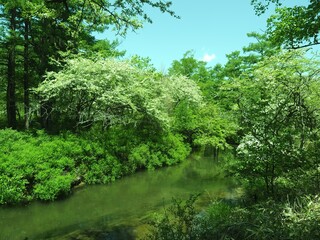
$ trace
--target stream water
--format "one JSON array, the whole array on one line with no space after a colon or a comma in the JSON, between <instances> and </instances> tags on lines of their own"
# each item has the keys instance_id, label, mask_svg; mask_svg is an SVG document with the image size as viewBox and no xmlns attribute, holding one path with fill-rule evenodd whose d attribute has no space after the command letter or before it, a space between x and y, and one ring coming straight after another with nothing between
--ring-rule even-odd
<instances>
[{"instance_id":1,"label":"stream water","mask_svg":"<svg viewBox=\"0 0 320 240\"><path fill-rule=\"evenodd\" d=\"M160 210L174 198L187 199L190 194L202 193L199 201L206 202L218 197L233 198L233 190L231 180L223 177L220 173L217 161L210 157L206 157L194 155L185 162L176 166L150 171L140 172L117 181L113 184L105 185L86 186L78 189L70 196L66 199L48 203L34 202L26 206L4 208L0 208L0 240L77 239L91 239L89 238L74 238L76 234L80 235L92 231L114 228L118 226L128 226L137 225L145 216L149 216L153 213ZM125 239L125 237L106 237L103 239Z\"/></svg>"}]
</instances>

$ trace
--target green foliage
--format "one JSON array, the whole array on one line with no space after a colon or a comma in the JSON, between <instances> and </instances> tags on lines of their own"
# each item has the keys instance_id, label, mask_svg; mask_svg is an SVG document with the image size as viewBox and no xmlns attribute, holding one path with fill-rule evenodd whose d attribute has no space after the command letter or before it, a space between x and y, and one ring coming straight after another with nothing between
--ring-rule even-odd
<instances>
[{"instance_id":1,"label":"green foliage","mask_svg":"<svg viewBox=\"0 0 320 240\"><path fill-rule=\"evenodd\" d=\"M230 114L222 111L216 104L210 103L204 104L199 107L194 106L189 104L185 102L180 102L176 109L175 108L174 130L179 132L185 136L187 141L194 146L201 147L209 146L218 149L222 150L229 147L229 144L227 143L227 139L232 137L235 133L237 126L235 123L234 119L231 119Z\"/></svg>"},{"instance_id":2,"label":"green foliage","mask_svg":"<svg viewBox=\"0 0 320 240\"><path fill-rule=\"evenodd\" d=\"M148 239L177 239L210 240L214 239L218 240L237 239L259 240L276 239L286 239L290 240L299 239L318 239L320 234L319 227L319 197L317 196L299 198L290 203L283 204L272 201L263 202L247 207L236 205L220 201L214 201L211 205L199 212L195 208L196 196L192 196L184 203L178 200L173 200L173 205L166 209L164 214L157 217L151 224L152 228Z\"/></svg>"},{"instance_id":3,"label":"green foliage","mask_svg":"<svg viewBox=\"0 0 320 240\"><path fill-rule=\"evenodd\" d=\"M131 149L128 155L128 160L130 171L134 171L138 169L145 169L152 170L159 167L171 165L176 164L185 160L190 153L190 148L183 141L182 136L175 134L169 133L164 134L166 135L161 136L155 141L149 141L145 140L136 146Z\"/></svg>"},{"instance_id":4,"label":"green foliage","mask_svg":"<svg viewBox=\"0 0 320 240\"><path fill-rule=\"evenodd\" d=\"M205 99L210 101L212 98L213 91L216 90L216 86L215 69L208 66L206 62L196 59L193 51L187 51L180 60L174 60L171 65L167 73L172 76L177 76L181 75L191 79L197 83L200 88Z\"/></svg>"},{"instance_id":5,"label":"green foliage","mask_svg":"<svg viewBox=\"0 0 320 240\"><path fill-rule=\"evenodd\" d=\"M320 217L320 201L319 196L307 196L296 200L292 203L287 203L283 211L284 220L284 224L288 231L290 239L316 239L320 238L320 225L319 221Z\"/></svg>"},{"instance_id":6,"label":"green foliage","mask_svg":"<svg viewBox=\"0 0 320 240\"><path fill-rule=\"evenodd\" d=\"M206 67L206 62L195 59L193 52L189 51L184 54L184 57L178 61L176 59L169 70L169 75L183 75L189 77L197 83L201 90L204 96L204 103L201 105L190 104L190 101L179 101L175 109L174 116L175 116L173 128L185 136L187 141L194 146L201 147L210 146L219 149L223 149L228 146L226 139L235 133L236 125L226 112L219 108L217 103L213 101L219 87L218 78L219 73L215 73L219 69L213 69L207 66Z\"/></svg>"},{"instance_id":7,"label":"green foliage","mask_svg":"<svg viewBox=\"0 0 320 240\"><path fill-rule=\"evenodd\" d=\"M310 19L315 18L313 10L308 9L307 7L301 6L297 6L290 8L284 7L276 10L276 14L271 16L268 20L268 28L267 30L270 36L270 38L273 42L282 44L289 48L297 48L310 45L317 44L318 40L317 36L319 32L317 28L318 23L315 23Z\"/></svg>"},{"instance_id":8,"label":"green foliage","mask_svg":"<svg viewBox=\"0 0 320 240\"><path fill-rule=\"evenodd\" d=\"M242 48L242 51L237 50L230 53L226 55L228 60L226 64L222 67L215 68L214 70L217 71L216 76L222 86L230 84L228 81L220 81L222 80L227 80L232 81L237 78L241 77L242 73L247 73L252 71L257 63L261 61L265 58L270 57L279 53L280 49L280 44L276 44L271 41L266 34L260 34L256 32L251 32L246 35L254 40L246 46ZM220 96L220 92L213 92L212 94ZM231 91L228 91L227 94L235 94ZM221 99L217 98L220 104ZM228 96L225 97L228 98Z\"/></svg>"},{"instance_id":9,"label":"green foliage","mask_svg":"<svg viewBox=\"0 0 320 240\"><path fill-rule=\"evenodd\" d=\"M156 70L152 63L151 64L151 59L148 57L142 57L137 55L133 55L130 60L130 63L134 66L139 69L142 69L146 71L155 72Z\"/></svg>"},{"instance_id":10,"label":"green foliage","mask_svg":"<svg viewBox=\"0 0 320 240\"><path fill-rule=\"evenodd\" d=\"M172 66L168 69L169 75L182 75L192 79L199 83L209 81L207 80L211 77L210 75L211 73L209 69L206 65L207 64L206 62L197 60L194 55L194 52L190 51L187 51L183 56L183 58L179 60L175 60L172 62Z\"/></svg>"},{"instance_id":11,"label":"green foliage","mask_svg":"<svg viewBox=\"0 0 320 240\"><path fill-rule=\"evenodd\" d=\"M51 168L41 169L35 176L35 183L33 191L34 198L42 200L54 200L59 197L65 195L69 194L71 190L71 186L75 178L72 174L64 172L61 168L55 168L49 167Z\"/></svg>"},{"instance_id":12,"label":"green foliage","mask_svg":"<svg viewBox=\"0 0 320 240\"><path fill-rule=\"evenodd\" d=\"M34 197L39 199L48 200L52 200L70 191L72 183L75 179L74 173L70 170L74 168L74 162L70 157L77 154L76 142L71 143L57 138L52 138L40 132L34 136L25 133L21 133L8 129L0 131L1 139L3 139L1 146L0 164L1 174L1 179L7 183L6 191L16 191L15 199L3 200L1 204L8 203L14 203L25 200L29 200ZM8 198L9 194L2 190L3 198Z\"/></svg>"},{"instance_id":13,"label":"green foliage","mask_svg":"<svg viewBox=\"0 0 320 240\"><path fill-rule=\"evenodd\" d=\"M245 133L238 148L239 155L242 159L236 167L235 171L244 178L254 183L263 179L266 194L274 194L275 189L276 179L298 169L313 169L318 163L318 153L311 149L319 143L319 137L316 131L318 119L318 110L314 104L310 104L318 96L316 91L312 89L319 89L319 81L318 62L314 60L309 60L304 58L304 52L296 51L289 51L270 58L258 64L255 70L239 81L241 85L240 91L239 110L240 123Z\"/></svg>"},{"instance_id":14,"label":"green foliage","mask_svg":"<svg viewBox=\"0 0 320 240\"><path fill-rule=\"evenodd\" d=\"M118 40L110 41L106 39L102 40L94 40L87 42L83 41L80 45L80 52L85 56L93 58L100 56L104 58L112 57L113 58L117 58L122 57L125 55L125 51L121 51L116 48L118 48L120 44Z\"/></svg>"},{"instance_id":15,"label":"green foliage","mask_svg":"<svg viewBox=\"0 0 320 240\"><path fill-rule=\"evenodd\" d=\"M13 204L26 200L26 198L24 195L26 188L27 181L23 179L20 179L23 177L17 176L9 176L3 173L1 173L0 178L0 205L3 204Z\"/></svg>"},{"instance_id":16,"label":"green foliage","mask_svg":"<svg viewBox=\"0 0 320 240\"><path fill-rule=\"evenodd\" d=\"M237 127L234 121L228 114L221 111L216 105L212 104L208 104L201 108L196 117L198 125L196 130L194 133L194 144L201 146L209 146L213 147L217 149L223 150L231 146L227 143L227 139L233 137L236 131Z\"/></svg>"},{"instance_id":17,"label":"green foliage","mask_svg":"<svg viewBox=\"0 0 320 240\"><path fill-rule=\"evenodd\" d=\"M130 61L118 61L111 59L87 59L80 57L68 60L63 70L59 72L49 72L45 81L34 91L51 107L51 117L56 121L61 121L66 129L90 130L85 134L88 139L95 139L102 147L103 156L96 162L94 158L81 163L81 171L89 173L83 175L87 183L109 182L123 175L131 173L139 169L153 169L165 165L170 165L180 162L186 158L190 151L189 147L184 142L184 137L176 133L175 123L178 118L176 114L181 102L195 109L202 104L202 97L199 88L195 82L182 76L168 76L155 72L149 64L147 59L134 58Z\"/></svg>"},{"instance_id":18,"label":"green foliage","mask_svg":"<svg viewBox=\"0 0 320 240\"><path fill-rule=\"evenodd\" d=\"M0 130L0 181L1 185L0 198L0 204L14 204L35 199L46 200L53 200L70 194L73 187L83 182L88 184L109 183L123 176L141 169L154 169L162 166L175 164L184 160L190 154L190 148L184 142L182 136L168 132L159 135L152 139L139 138L138 132L132 132L128 136L122 127L118 129L109 129L108 134L113 131L114 135L104 134L94 134L96 128L81 135L66 133L56 136L50 136L40 131L32 134L14 131L10 129ZM111 146L115 147L109 150Z\"/></svg>"},{"instance_id":19,"label":"green foliage","mask_svg":"<svg viewBox=\"0 0 320 240\"><path fill-rule=\"evenodd\" d=\"M107 155L104 159L86 159L79 167L79 171L83 177L84 182L90 184L104 183L109 183L114 181L119 178L123 175L122 170L122 166L119 161L112 156L111 155Z\"/></svg>"},{"instance_id":20,"label":"green foliage","mask_svg":"<svg viewBox=\"0 0 320 240\"><path fill-rule=\"evenodd\" d=\"M148 239L160 239L164 240L175 239L186 240L184 239L201 240L209 240L246 239L282 239L275 237L275 234L270 234L271 229L266 228L271 225L276 226L277 221L272 221L271 215L266 214L257 208L251 211L247 209L230 205L220 201L215 201L208 207L200 212L196 210L195 202L198 196L192 196L184 203L178 200L173 200L173 204L168 208L162 216L158 216L151 224L152 228ZM275 214L274 210L269 211Z\"/></svg>"},{"instance_id":21,"label":"green foliage","mask_svg":"<svg viewBox=\"0 0 320 240\"><path fill-rule=\"evenodd\" d=\"M41 82L46 71L57 71L61 69L61 65L57 65L56 61L62 61L68 56L80 53L85 56L94 57L98 55L105 57L118 57L123 56L125 52L116 50L119 41L96 40L94 34L108 30L114 31L124 36L129 29L133 30L141 28L145 22L152 22L146 8L157 9L174 17L179 18L170 8L172 4L170 1L136 0L132 1L121 1L71 0L60 0L14 1L0 0L0 7L0 36L1 60L0 79L6 83L2 89L7 89L7 93L0 92L0 98L5 97L6 107L7 127L18 128L23 124L25 129L30 128L30 122L36 114L35 124L40 124L44 128L49 129L48 112L50 112L50 105L33 106L36 101L30 96L30 90ZM0 111L0 122L2 117Z\"/></svg>"},{"instance_id":22,"label":"green foliage","mask_svg":"<svg viewBox=\"0 0 320 240\"><path fill-rule=\"evenodd\" d=\"M68 134L64 136L48 136L42 132L38 132L34 134L22 133L10 129L0 130L0 139L1 143L0 150L0 177L2 191L0 193L1 204L9 204L18 203L22 201L28 201L32 199L53 200L70 193L73 184L83 179L87 180L86 176L94 167L94 163L88 163L86 172L81 172L81 164L88 159L94 159L95 163L101 158L100 154L96 146L87 140ZM109 163L100 162L100 168L104 170ZM106 172L107 176L111 178L113 173ZM96 177L101 179L101 176Z\"/></svg>"},{"instance_id":23,"label":"green foliage","mask_svg":"<svg viewBox=\"0 0 320 240\"><path fill-rule=\"evenodd\" d=\"M319 227L319 200L318 196L314 196L310 197L304 197L295 199L293 202L287 202L286 204L273 202L273 201L262 202L246 208L240 207L232 208L232 213L236 224L229 225L228 231L232 232L236 227L241 235L242 236L233 239L250 239L255 240L262 239L286 239L290 240L299 239L318 239L320 234Z\"/></svg>"},{"instance_id":24,"label":"green foliage","mask_svg":"<svg viewBox=\"0 0 320 240\"><path fill-rule=\"evenodd\" d=\"M252 0L251 3L254 7L258 15L264 13L268 7L270 3L275 3L278 8L276 8L275 14L270 17L267 22L267 33L272 41L277 44L281 44L289 48L293 48L294 49L308 46L317 45L320 43L318 38L319 32L319 20L318 15L320 10L318 0L313 0L307 1L299 5L296 5L292 7L280 7L283 1L279 0L270 0L264 1L256 0Z\"/></svg>"},{"instance_id":25,"label":"green foliage","mask_svg":"<svg viewBox=\"0 0 320 240\"><path fill-rule=\"evenodd\" d=\"M130 124L138 125L143 122L154 125L158 125L162 128L168 128L171 121L171 112L179 101L184 100L196 104L201 103L201 95L197 86L194 82L183 77L166 77L161 74L140 69L132 65L128 62L109 59L102 59L92 60L79 57L74 59L68 59L65 69L57 73L53 72L48 73L46 80L35 90L41 97L43 102L48 102L52 107L52 117L57 117L64 122L69 122L74 125L79 126L87 126L97 122L102 123L107 128L111 126L122 126Z\"/></svg>"},{"instance_id":26,"label":"green foliage","mask_svg":"<svg viewBox=\"0 0 320 240\"><path fill-rule=\"evenodd\" d=\"M268 8L271 2L272 3L276 4L276 6L281 6L281 0L268 0L264 1L258 0L251 0L251 4L253 5L256 12L256 14L260 15L264 13Z\"/></svg>"},{"instance_id":27,"label":"green foliage","mask_svg":"<svg viewBox=\"0 0 320 240\"><path fill-rule=\"evenodd\" d=\"M193 225L196 220L196 212L194 204L198 197L198 195L192 195L184 204L181 200L173 199L173 203L171 207L167 210L163 217L160 217L152 223L153 229L152 233L148 237L148 239L155 239L164 240L175 239L179 240L190 239L199 239L196 234L194 230Z\"/></svg>"}]
</instances>

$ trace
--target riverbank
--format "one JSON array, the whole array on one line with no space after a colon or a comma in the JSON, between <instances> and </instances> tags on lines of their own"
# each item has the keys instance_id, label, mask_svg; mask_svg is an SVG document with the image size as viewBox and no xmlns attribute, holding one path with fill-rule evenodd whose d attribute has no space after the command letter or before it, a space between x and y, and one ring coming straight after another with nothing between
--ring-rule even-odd
<instances>
[{"instance_id":1,"label":"riverbank","mask_svg":"<svg viewBox=\"0 0 320 240\"><path fill-rule=\"evenodd\" d=\"M24 204L34 200L51 201L64 198L72 193L75 187L81 184L106 184L141 170L148 170L176 164L185 160L190 153L190 146L183 142L183 138L177 134L167 133L157 136L156 140L135 139L134 143L126 141L122 135L116 134L113 138L107 131L108 141L104 140L105 135L97 137L93 132L80 134L74 134L67 132L57 135L49 135L42 131L28 132L20 132L10 129L0 130L0 205L15 205ZM119 144L120 139L123 144Z\"/></svg>"},{"instance_id":2,"label":"riverbank","mask_svg":"<svg viewBox=\"0 0 320 240\"><path fill-rule=\"evenodd\" d=\"M234 185L231 179L225 178L220 172L220 168L219 163L211 158L207 158L194 155L186 161L178 165L166 168L162 168L155 171L149 171L139 172L133 175L121 179L111 184L105 185L89 185L78 189L68 198L48 203L38 202L34 202L24 207L20 207L0 208L0 216L4 216L0 221L0 239L5 240L9 239L14 240L20 240L26 237L30 239L58 239L71 233L77 231L82 234L93 229L103 230L118 226L126 226L133 227L141 225L141 220L145 221L145 216L152 216L155 212L163 210L165 206L171 203L173 197L183 199L187 199L190 194L203 193L203 202L209 202L213 199L217 198L226 197L232 198L234 193Z\"/></svg>"}]
</instances>

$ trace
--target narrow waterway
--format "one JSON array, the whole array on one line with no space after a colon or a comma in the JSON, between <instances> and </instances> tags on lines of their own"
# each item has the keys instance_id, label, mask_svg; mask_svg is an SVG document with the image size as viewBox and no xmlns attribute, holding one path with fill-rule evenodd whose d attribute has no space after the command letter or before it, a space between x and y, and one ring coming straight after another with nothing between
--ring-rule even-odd
<instances>
[{"instance_id":1,"label":"narrow waterway","mask_svg":"<svg viewBox=\"0 0 320 240\"><path fill-rule=\"evenodd\" d=\"M34 202L26 206L4 208L0 208L0 240L7 240L70 239L66 237L62 237L74 232L89 231L92 229L109 229L114 226L129 226L138 222L141 217L146 216L161 209L174 198L186 199L190 194L197 193L202 193L200 201L207 201L219 197L233 198L233 194L231 180L223 177L220 173L218 163L210 157L202 157L194 155L184 163L176 166L151 171L141 172L117 181L113 184L105 185L86 186L75 191L71 196L66 199L48 203Z\"/></svg>"}]
</instances>

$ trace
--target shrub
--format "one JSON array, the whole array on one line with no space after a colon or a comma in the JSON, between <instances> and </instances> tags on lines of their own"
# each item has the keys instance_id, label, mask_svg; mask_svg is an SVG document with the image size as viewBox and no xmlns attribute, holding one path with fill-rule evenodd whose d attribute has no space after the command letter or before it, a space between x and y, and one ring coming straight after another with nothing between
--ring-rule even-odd
<instances>
[{"instance_id":1,"label":"shrub","mask_svg":"<svg viewBox=\"0 0 320 240\"><path fill-rule=\"evenodd\" d=\"M61 196L63 196L67 194L71 191L71 185L75 177L70 174L64 174L61 170L57 169L52 169L48 168L46 171L42 171L37 174L36 177L36 182L37 182L34 186L34 191L33 191L35 198L42 200L53 200Z\"/></svg>"},{"instance_id":2,"label":"shrub","mask_svg":"<svg viewBox=\"0 0 320 240\"><path fill-rule=\"evenodd\" d=\"M253 240L282 239L316 239L314 238L288 238L290 235L290 229L287 230L282 213L283 206L272 201L259 204L248 207L244 207L233 205L229 203L221 201L215 201L208 207L200 212L195 209L195 196L191 196L184 204L182 201L173 200L173 205L166 210L164 215L160 216L151 223L152 228L148 239L156 239L167 240L172 239L187 240L219 240L242 239ZM308 228L306 231L312 229Z\"/></svg>"},{"instance_id":3,"label":"shrub","mask_svg":"<svg viewBox=\"0 0 320 240\"><path fill-rule=\"evenodd\" d=\"M290 239L320 239L320 198L317 194L316 196L309 196L298 198L292 203L287 203L283 211L284 221L284 226L286 226Z\"/></svg>"},{"instance_id":4,"label":"shrub","mask_svg":"<svg viewBox=\"0 0 320 240\"><path fill-rule=\"evenodd\" d=\"M194 228L194 224L196 220L196 212L194 204L197 199L199 195L191 195L189 199L184 202L180 200L173 199L173 203L171 207L166 211L164 215L159 217L155 221L151 222L153 228L150 235L148 235L148 239L165 240L173 240L171 239L179 240L192 239L196 240L199 239Z\"/></svg>"},{"instance_id":5,"label":"shrub","mask_svg":"<svg viewBox=\"0 0 320 240\"><path fill-rule=\"evenodd\" d=\"M82 164L79 169L82 173L85 182L89 184L105 183L109 183L114 181L122 176L122 167L120 163L113 157L109 155L107 155L104 159L94 160L89 163L91 164Z\"/></svg>"},{"instance_id":6,"label":"shrub","mask_svg":"<svg viewBox=\"0 0 320 240\"><path fill-rule=\"evenodd\" d=\"M181 162L186 159L190 152L190 147L183 142L182 136L176 134L168 133L158 138L157 142L147 141L132 149L128 157L129 163L133 170L142 168L146 168L150 170L160 167L164 165L172 165Z\"/></svg>"},{"instance_id":7,"label":"shrub","mask_svg":"<svg viewBox=\"0 0 320 240\"><path fill-rule=\"evenodd\" d=\"M23 200L26 200L26 197L24 193L25 191L25 186L27 182L19 176L12 176L10 177L4 174L0 175L0 204L12 204L17 203Z\"/></svg>"},{"instance_id":8,"label":"shrub","mask_svg":"<svg viewBox=\"0 0 320 240\"><path fill-rule=\"evenodd\" d=\"M106 169L106 161L99 162L100 159L104 159L102 151L98 144L85 139L78 136L67 133L57 136L50 136L41 131L32 134L20 132L9 129L0 130L0 181L1 185L0 198L0 204L12 204L31 199L53 200L60 196L65 195L69 193L74 182L78 179L82 179L87 172L97 168L93 164L98 164L100 169ZM103 170L102 173L109 176L104 176L93 173L96 179L100 177L100 182L107 182L103 179L119 175L119 170L110 169L112 170ZM80 172L80 167L84 164L88 164L84 172Z\"/></svg>"},{"instance_id":9,"label":"shrub","mask_svg":"<svg viewBox=\"0 0 320 240\"><path fill-rule=\"evenodd\" d=\"M141 139L132 128L129 134L116 134L124 129L111 129L107 132L112 134L80 135L66 133L56 136L51 136L41 131L33 133L20 132L9 129L0 130L0 181L2 189L0 193L0 204L18 203L22 201L35 199L46 200L52 200L70 193L73 186L82 181L89 184L106 183L114 181L122 176L143 168L152 169L165 165L172 165L185 159L190 152L190 148L185 145L181 136L170 133L166 133L155 137L152 141L147 139Z\"/></svg>"}]
</instances>

